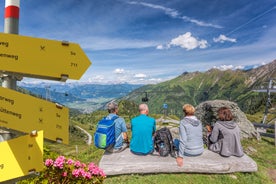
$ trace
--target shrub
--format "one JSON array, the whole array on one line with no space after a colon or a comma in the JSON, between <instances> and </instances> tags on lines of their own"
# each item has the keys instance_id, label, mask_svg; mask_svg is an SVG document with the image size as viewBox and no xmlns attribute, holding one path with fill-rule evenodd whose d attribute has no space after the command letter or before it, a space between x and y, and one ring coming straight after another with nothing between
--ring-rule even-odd
<instances>
[{"instance_id":1,"label":"shrub","mask_svg":"<svg viewBox=\"0 0 276 184\"><path fill-rule=\"evenodd\" d=\"M51 159L46 159L44 163L45 167L44 170L41 175L40 179L39 179L41 183L47 183L64 184L73 183L82 184L86 183L101 184L105 178L106 177L103 171L97 166L93 163L92 162L88 164L82 163L79 161L66 158L63 156L58 156L55 160Z\"/></svg>"}]
</instances>

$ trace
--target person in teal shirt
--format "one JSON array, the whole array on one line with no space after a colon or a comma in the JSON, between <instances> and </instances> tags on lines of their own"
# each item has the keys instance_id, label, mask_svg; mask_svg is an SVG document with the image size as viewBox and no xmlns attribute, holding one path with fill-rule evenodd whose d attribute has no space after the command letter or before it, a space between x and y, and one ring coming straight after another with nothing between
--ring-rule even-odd
<instances>
[{"instance_id":1,"label":"person in teal shirt","mask_svg":"<svg viewBox=\"0 0 276 184\"><path fill-rule=\"evenodd\" d=\"M141 104L140 103L139 108L140 115L131 119L131 125L132 137L130 143L130 149L132 153L139 155L146 155L151 153L155 150L154 149L153 135L156 130L156 122L154 118L148 116L149 110L147 104Z\"/></svg>"}]
</instances>

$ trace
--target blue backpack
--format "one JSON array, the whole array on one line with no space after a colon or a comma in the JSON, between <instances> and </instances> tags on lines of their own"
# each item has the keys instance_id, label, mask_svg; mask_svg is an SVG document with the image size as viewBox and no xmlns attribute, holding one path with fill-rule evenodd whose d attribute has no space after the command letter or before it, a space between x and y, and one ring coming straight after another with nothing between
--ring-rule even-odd
<instances>
[{"instance_id":1,"label":"blue backpack","mask_svg":"<svg viewBox=\"0 0 276 184\"><path fill-rule=\"evenodd\" d=\"M115 143L115 121L118 117L119 116L115 116L111 119L107 119L105 116L102 120L100 120L97 125L96 131L94 134L94 143L97 148L99 148L104 149L111 145L114 145Z\"/></svg>"}]
</instances>

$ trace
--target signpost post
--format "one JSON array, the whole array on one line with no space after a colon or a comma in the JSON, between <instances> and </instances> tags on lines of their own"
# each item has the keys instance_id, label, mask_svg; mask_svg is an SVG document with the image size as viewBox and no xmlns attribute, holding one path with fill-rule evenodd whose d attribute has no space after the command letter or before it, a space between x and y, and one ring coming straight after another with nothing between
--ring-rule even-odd
<instances>
[{"instance_id":1,"label":"signpost post","mask_svg":"<svg viewBox=\"0 0 276 184\"><path fill-rule=\"evenodd\" d=\"M6 0L5 3L5 12L4 31L5 33L18 34L19 30L19 20L20 0ZM9 75L2 75L2 86L8 88L12 89L16 89L16 84L17 80L15 75L11 74Z\"/></svg>"}]
</instances>

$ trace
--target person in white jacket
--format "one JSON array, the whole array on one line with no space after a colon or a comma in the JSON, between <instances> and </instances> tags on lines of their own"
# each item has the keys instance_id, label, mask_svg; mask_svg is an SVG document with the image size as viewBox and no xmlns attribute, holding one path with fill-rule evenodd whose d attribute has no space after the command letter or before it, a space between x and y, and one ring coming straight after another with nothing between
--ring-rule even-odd
<instances>
[{"instance_id":1,"label":"person in white jacket","mask_svg":"<svg viewBox=\"0 0 276 184\"><path fill-rule=\"evenodd\" d=\"M183 107L184 116L186 116L180 121L179 134L179 141L176 140L175 142L178 149L178 155L176 159L177 165L181 167L182 165L183 167L183 157L186 156L197 156L202 154L204 150L203 140L202 125L201 121L197 119L194 115L195 109L192 105L186 103Z\"/></svg>"}]
</instances>

